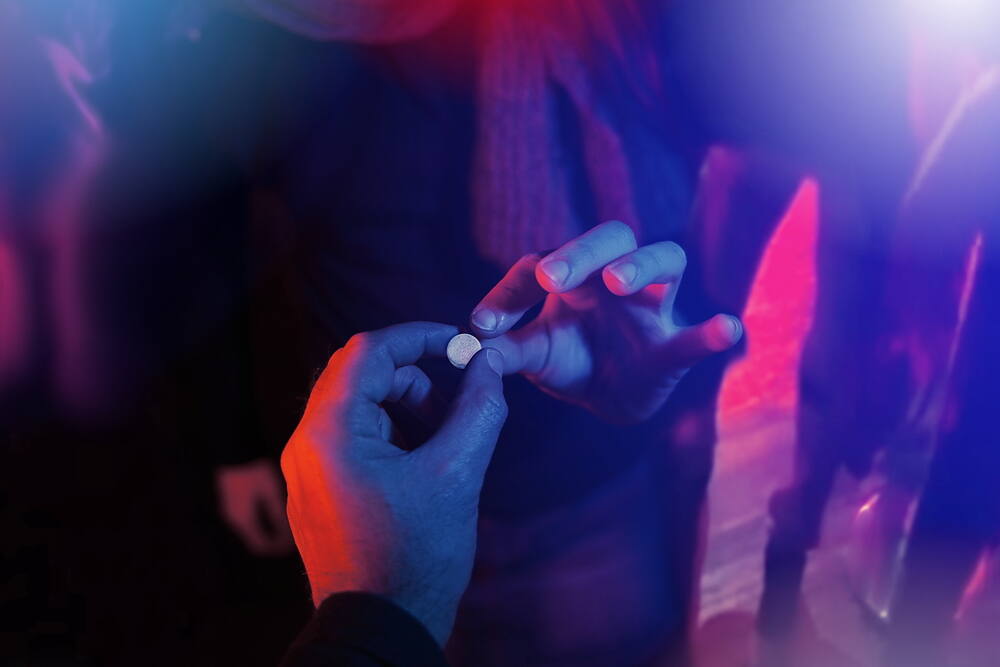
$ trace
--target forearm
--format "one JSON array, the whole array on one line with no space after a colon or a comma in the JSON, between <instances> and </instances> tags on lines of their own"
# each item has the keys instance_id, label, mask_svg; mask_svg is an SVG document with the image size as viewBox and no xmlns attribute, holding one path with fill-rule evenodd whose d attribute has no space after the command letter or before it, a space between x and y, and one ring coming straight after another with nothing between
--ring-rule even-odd
<instances>
[{"instance_id":1,"label":"forearm","mask_svg":"<svg viewBox=\"0 0 1000 667\"><path fill-rule=\"evenodd\" d=\"M293 32L315 39L382 43L416 38L432 30L451 15L460 0L227 0L234 9L247 12L281 26Z\"/></svg>"}]
</instances>

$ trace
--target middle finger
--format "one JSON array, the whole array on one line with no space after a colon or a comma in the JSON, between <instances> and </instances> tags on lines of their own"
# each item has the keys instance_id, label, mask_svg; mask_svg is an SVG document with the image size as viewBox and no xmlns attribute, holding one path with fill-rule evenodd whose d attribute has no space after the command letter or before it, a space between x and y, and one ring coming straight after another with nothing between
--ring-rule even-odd
<instances>
[{"instance_id":1,"label":"middle finger","mask_svg":"<svg viewBox=\"0 0 1000 667\"><path fill-rule=\"evenodd\" d=\"M661 242L646 246L621 258L604 268L603 277L605 284L612 293L621 296L633 294L650 285L678 283L683 275L686 265L686 257L682 247L672 242Z\"/></svg>"},{"instance_id":2,"label":"middle finger","mask_svg":"<svg viewBox=\"0 0 1000 667\"><path fill-rule=\"evenodd\" d=\"M536 268L536 277L540 285L549 293L560 293L574 289L580 285L592 274L601 270L604 266L637 248L636 239L630 227L620 221L610 221L597 226L586 233L567 243L543 259Z\"/></svg>"}]
</instances>

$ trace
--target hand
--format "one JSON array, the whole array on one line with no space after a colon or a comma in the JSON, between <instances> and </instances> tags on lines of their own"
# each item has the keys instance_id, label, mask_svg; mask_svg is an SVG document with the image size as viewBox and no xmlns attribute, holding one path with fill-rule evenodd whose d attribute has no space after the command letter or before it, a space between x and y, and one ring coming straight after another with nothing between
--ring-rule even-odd
<instances>
[{"instance_id":1,"label":"hand","mask_svg":"<svg viewBox=\"0 0 1000 667\"><path fill-rule=\"evenodd\" d=\"M275 465L267 459L258 459L245 464L224 466L216 470L216 485L222 517L230 527L242 540L248 551L259 556L278 556L290 553L292 548L292 539L285 512L285 494Z\"/></svg>"},{"instance_id":2,"label":"hand","mask_svg":"<svg viewBox=\"0 0 1000 667\"><path fill-rule=\"evenodd\" d=\"M393 427L382 404L395 401L419 413L427 404L431 388L430 379L414 364L425 355L444 356L449 339L458 332L454 327L427 323L410 323L356 336L334 354L313 390L302 419L282 455L282 467L288 487L288 514L295 541L302 556L317 605L336 591L367 591L385 596L416 616L443 645L451 629L457 606L470 578L475 548L479 497L483 478L506 415L501 379L503 359L496 350L480 351L466 368L462 387L442 428L424 444L409 452L394 444Z\"/></svg>"},{"instance_id":3,"label":"hand","mask_svg":"<svg viewBox=\"0 0 1000 667\"><path fill-rule=\"evenodd\" d=\"M474 310L471 318L472 330L484 339L484 346L497 348L503 353L505 373L522 372L543 390L566 401L582 405L608 421L629 423L644 420L657 411L689 368L706 357L732 347L743 334L738 318L720 315L693 327L678 326L674 317L674 302L686 262L682 248L671 242L657 243L638 249L632 230L621 222L608 222L595 228L543 258L533 254L520 259ZM510 331L531 307L544 300L544 305L538 318L517 331Z\"/></svg>"}]
</instances>

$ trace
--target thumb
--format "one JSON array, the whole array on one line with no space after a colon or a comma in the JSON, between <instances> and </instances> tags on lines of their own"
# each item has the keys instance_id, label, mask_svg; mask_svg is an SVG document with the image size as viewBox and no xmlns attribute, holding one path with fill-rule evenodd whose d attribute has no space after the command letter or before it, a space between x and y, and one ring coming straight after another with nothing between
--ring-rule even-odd
<instances>
[{"instance_id":1,"label":"thumb","mask_svg":"<svg viewBox=\"0 0 1000 667\"><path fill-rule=\"evenodd\" d=\"M457 397L446 420L438 432L422 450L428 450L446 458L449 468L458 468L467 473L476 473L481 477L489 462L507 415L507 406L503 394L502 380L504 357L497 349L486 348L476 354L464 371L465 376Z\"/></svg>"}]
</instances>

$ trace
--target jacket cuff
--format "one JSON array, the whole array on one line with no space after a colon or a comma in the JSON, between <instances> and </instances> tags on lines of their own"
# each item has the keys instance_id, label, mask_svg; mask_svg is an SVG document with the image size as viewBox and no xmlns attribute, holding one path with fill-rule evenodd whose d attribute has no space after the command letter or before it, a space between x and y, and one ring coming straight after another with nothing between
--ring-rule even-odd
<instances>
[{"instance_id":1,"label":"jacket cuff","mask_svg":"<svg viewBox=\"0 0 1000 667\"><path fill-rule=\"evenodd\" d=\"M366 592L345 592L332 595L320 605L311 621L296 640L291 652L313 645L347 648L369 656L380 663L403 667L448 667L443 651L423 624L403 608L383 597Z\"/></svg>"}]
</instances>

